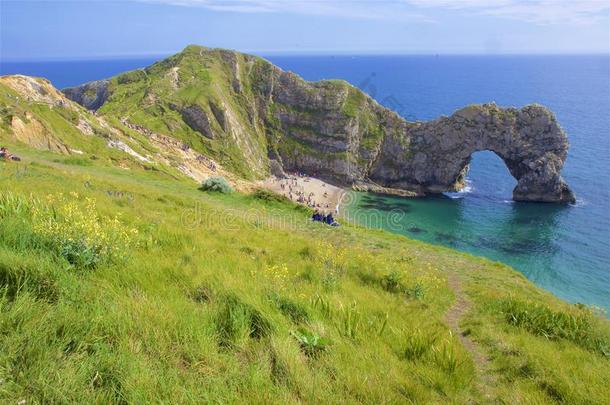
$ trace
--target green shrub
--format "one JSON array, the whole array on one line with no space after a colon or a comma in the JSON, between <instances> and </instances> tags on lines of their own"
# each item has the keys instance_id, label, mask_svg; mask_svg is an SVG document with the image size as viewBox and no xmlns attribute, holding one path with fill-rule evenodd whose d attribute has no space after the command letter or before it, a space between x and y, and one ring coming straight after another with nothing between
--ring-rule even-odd
<instances>
[{"instance_id":1,"label":"green shrub","mask_svg":"<svg viewBox=\"0 0 610 405\"><path fill-rule=\"evenodd\" d=\"M203 181L200 189L203 191L219 192L224 194L228 194L234 191L228 182L224 177L216 176L215 177L211 177Z\"/></svg>"},{"instance_id":2,"label":"green shrub","mask_svg":"<svg viewBox=\"0 0 610 405\"><path fill-rule=\"evenodd\" d=\"M424 298L424 292L425 294L424 286L420 283L416 283L413 287L409 288L407 292L410 297L415 299L420 300Z\"/></svg>"},{"instance_id":3,"label":"green shrub","mask_svg":"<svg viewBox=\"0 0 610 405\"><path fill-rule=\"evenodd\" d=\"M286 197L277 193L264 189L257 189L252 195L253 198L259 200L270 203L276 202L283 203L290 202L290 200Z\"/></svg>"},{"instance_id":4,"label":"green shrub","mask_svg":"<svg viewBox=\"0 0 610 405\"><path fill-rule=\"evenodd\" d=\"M403 276L400 272L396 271L392 271L392 272L382 277L380 281L381 286L387 291L392 292L399 292L403 290L403 287L401 283L401 280Z\"/></svg>"},{"instance_id":5,"label":"green shrub","mask_svg":"<svg viewBox=\"0 0 610 405\"><path fill-rule=\"evenodd\" d=\"M339 328L342 335L351 339L356 339L359 335L362 324L362 314L358 310L355 302L350 305L346 307L341 307L340 313Z\"/></svg>"}]
</instances>

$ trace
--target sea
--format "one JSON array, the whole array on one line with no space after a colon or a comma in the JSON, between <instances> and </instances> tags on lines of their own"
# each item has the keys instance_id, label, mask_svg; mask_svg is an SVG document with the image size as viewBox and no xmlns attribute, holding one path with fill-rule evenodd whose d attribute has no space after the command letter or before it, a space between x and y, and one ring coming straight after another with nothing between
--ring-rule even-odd
<instances>
[{"instance_id":1,"label":"sea","mask_svg":"<svg viewBox=\"0 0 610 405\"><path fill-rule=\"evenodd\" d=\"M465 190L419 199L411 199L355 192L348 195L344 216L354 221L434 244L446 246L508 264L539 286L570 302L592 305L610 312L610 55L353 55L261 55L286 70L293 71L308 80L343 79L364 90L382 104L396 111L408 120L427 120L450 114L467 104L493 102L501 106L521 107L531 103L543 104L552 110L569 137L570 151L562 174L577 196L576 204L517 203L511 200L512 190L516 183L499 157L487 150L473 154ZM0 66L0 74L23 74L47 77L58 89L109 77L124 71L147 66L160 57L71 61L3 62Z\"/></svg>"}]
</instances>

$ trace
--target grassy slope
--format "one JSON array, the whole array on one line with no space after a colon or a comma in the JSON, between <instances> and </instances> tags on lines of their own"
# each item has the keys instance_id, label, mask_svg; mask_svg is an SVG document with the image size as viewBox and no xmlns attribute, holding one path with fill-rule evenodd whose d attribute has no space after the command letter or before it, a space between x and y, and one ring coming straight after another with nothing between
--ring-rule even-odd
<instances>
[{"instance_id":1,"label":"grassy slope","mask_svg":"<svg viewBox=\"0 0 610 405\"><path fill-rule=\"evenodd\" d=\"M131 122L148 128L154 131L174 137L218 161L227 169L245 178L255 178L267 173L263 169L252 163L266 157L266 139L262 134L251 129L244 106L253 103L251 90L247 86L239 96L230 88L234 73L230 71L228 64L222 60L221 50L209 50L202 52L203 48L192 46L180 53L152 65L144 70L131 71L112 78L109 88L110 96L99 112L107 117L128 118ZM222 106L224 102L232 111L240 126L247 129L247 137L239 141L224 132L215 120L211 119L211 129L218 135L216 139L209 139L187 126L178 110L185 107L198 106L211 117L210 103ZM249 142L255 152L251 155L240 142ZM177 68L175 85L170 73L173 68ZM245 65L242 55L235 53L236 57L241 65Z\"/></svg>"},{"instance_id":2,"label":"grassy slope","mask_svg":"<svg viewBox=\"0 0 610 405\"><path fill-rule=\"evenodd\" d=\"M329 112L294 108L267 97L272 86L279 86L272 77L273 65L261 58L220 49L210 49L193 45L187 47L181 52L144 69L127 72L112 78L108 89L110 96L98 112L104 116L113 119L126 118L131 122L180 140L202 153L215 159L228 170L246 179L262 178L268 175L267 156L279 150L284 157L296 154L319 156L319 151L311 145L285 135L276 113L298 112L308 124L290 127L289 131L314 139L322 135L316 132L315 124L319 116L323 117ZM344 93L348 94L340 112L345 118L356 119L365 133L358 153L367 156L357 163L364 165L383 139L383 129L378 118L367 103L367 95L343 80L325 80L313 83L295 77L294 87L305 94L319 94L326 98L339 97ZM188 126L179 111L192 106L199 107L210 119L210 127L216 136L211 140ZM222 107L232 118L227 130L223 129L212 113L212 105ZM240 90L236 92L233 83L240 82ZM301 102L306 105L306 96Z\"/></svg>"},{"instance_id":3,"label":"grassy slope","mask_svg":"<svg viewBox=\"0 0 610 405\"><path fill-rule=\"evenodd\" d=\"M284 202L265 202L249 196L205 194L196 190L193 183L163 177L161 173L120 169L96 164L83 166L58 163L53 154L20 150L24 163L0 163L2 188L22 197L77 192L80 206L86 197L94 198L103 217L122 213L121 222L139 230L138 243L126 260L110 262L88 270L70 264L61 253L35 241L25 213L0 217L0 327L0 401L15 402L25 397L30 402L188 402L321 403L366 402L370 403L494 401L526 403L603 403L610 395L610 360L602 352L609 341L609 324L536 288L518 273L503 265L386 233L347 224L339 229L309 223L304 210ZM461 325L490 358L487 375L446 325L445 316L456 298L448 280L459 283L472 305ZM296 337L321 336L328 342L301 346Z\"/></svg>"}]
</instances>

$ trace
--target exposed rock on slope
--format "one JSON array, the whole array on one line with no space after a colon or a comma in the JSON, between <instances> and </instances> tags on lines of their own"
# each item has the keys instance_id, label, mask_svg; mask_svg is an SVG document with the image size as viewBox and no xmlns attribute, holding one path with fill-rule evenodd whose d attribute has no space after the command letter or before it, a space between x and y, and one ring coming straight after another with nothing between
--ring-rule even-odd
<instances>
[{"instance_id":1,"label":"exposed rock on slope","mask_svg":"<svg viewBox=\"0 0 610 405\"><path fill-rule=\"evenodd\" d=\"M143 127L132 125L128 120L114 121L94 114L68 99L45 79L17 75L0 77L0 140L3 145L7 142L24 144L35 149L46 150L68 155L76 154L84 158L107 159L117 166L124 168L155 168L171 167L199 182L212 175L221 175L227 177L237 189L244 190L249 186L224 169L211 159L191 149L176 139L158 134Z\"/></svg>"},{"instance_id":2,"label":"exposed rock on slope","mask_svg":"<svg viewBox=\"0 0 610 405\"><path fill-rule=\"evenodd\" d=\"M408 122L344 81L307 82L291 72L287 72L258 57L223 50L189 46L182 52L145 69L126 73L106 81L91 83L64 91L68 97L90 108L99 108L99 113L120 118L129 117L134 123L176 137L195 149L220 161L229 169L245 177L255 178L267 175L272 161L279 163L282 170L306 172L341 185L404 195L421 195L459 190L462 186L472 152L489 149L500 156L518 182L513 194L514 200L561 202L573 202L574 196L560 175L568 150L567 138L551 112L541 106L502 109L492 104L470 106L452 115L428 122Z\"/></svg>"},{"instance_id":3,"label":"exposed rock on slope","mask_svg":"<svg viewBox=\"0 0 610 405\"><path fill-rule=\"evenodd\" d=\"M63 90L67 97L88 109L95 110L102 106L108 97L108 90L109 80L101 80L88 83L76 88L72 91L68 88Z\"/></svg>"}]
</instances>

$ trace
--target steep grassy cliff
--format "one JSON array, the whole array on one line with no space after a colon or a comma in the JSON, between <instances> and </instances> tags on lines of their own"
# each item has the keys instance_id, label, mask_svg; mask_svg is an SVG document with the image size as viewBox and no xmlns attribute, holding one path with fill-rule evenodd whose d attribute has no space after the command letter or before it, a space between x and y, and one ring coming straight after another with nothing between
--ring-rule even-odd
<instances>
[{"instance_id":1,"label":"steep grassy cliff","mask_svg":"<svg viewBox=\"0 0 610 405\"><path fill-rule=\"evenodd\" d=\"M180 53L144 69L125 73L114 78L64 90L67 96L102 115L116 117L164 134L169 134L201 152L209 155L234 172L246 178L260 178L269 174L269 159L279 160L286 170L305 170L345 184L354 178L362 178L374 159L381 142L380 116L389 113L370 98L344 81L328 81L309 83L291 73L283 71L261 58L226 50L189 46Z\"/></svg>"},{"instance_id":2,"label":"steep grassy cliff","mask_svg":"<svg viewBox=\"0 0 610 405\"><path fill-rule=\"evenodd\" d=\"M14 147L23 162L0 162L2 189L0 204L0 402L53 403L238 402L261 403L605 403L610 393L610 324L587 307L568 305L534 286L521 275L504 265L389 234L346 224L336 229L308 221L309 212L265 193L224 195L199 192L189 180L173 179L160 172L120 168L94 161L86 165L56 159L58 154Z\"/></svg>"}]
</instances>

